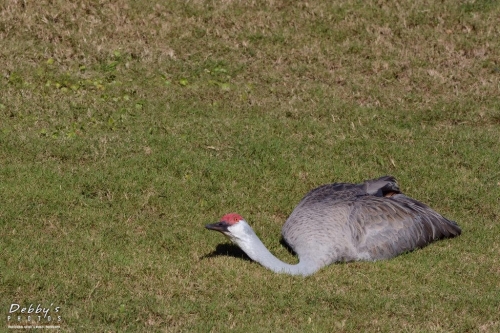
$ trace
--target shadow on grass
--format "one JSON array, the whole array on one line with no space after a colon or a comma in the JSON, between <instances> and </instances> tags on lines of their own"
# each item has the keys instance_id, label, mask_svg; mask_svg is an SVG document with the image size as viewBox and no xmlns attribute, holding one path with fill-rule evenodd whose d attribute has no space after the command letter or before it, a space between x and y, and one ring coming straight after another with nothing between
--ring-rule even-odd
<instances>
[{"instance_id":1,"label":"shadow on grass","mask_svg":"<svg viewBox=\"0 0 500 333\"><path fill-rule=\"evenodd\" d=\"M287 249L288 252L292 255L296 256L296 253L294 251L289 245L282 237L280 240L280 244Z\"/></svg>"},{"instance_id":2,"label":"shadow on grass","mask_svg":"<svg viewBox=\"0 0 500 333\"><path fill-rule=\"evenodd\" d=\"M248 261L252 261L244 251L240 249L237 245L229 243L226 243L217 245L216 249L210 253L200 257L200 260L221 256L229 256L242 259ZM295 256L296 254L290 246L288 245L284 239L280 240L281 245L285 247L289 253Z\"/></svg>"},{"instance_id":3,"label":"shadow on grass","mask_svg":"<svg viewBox=\"0 0 500 333\"><path fill-rule=\"evenodd\" d=\"M214 251L201 257L200 256L200 260L221 256L229 256L242 259L248 261L252 261L237 245L226 243L222 244L219 244Z\"/></svg>"}]
</instances>

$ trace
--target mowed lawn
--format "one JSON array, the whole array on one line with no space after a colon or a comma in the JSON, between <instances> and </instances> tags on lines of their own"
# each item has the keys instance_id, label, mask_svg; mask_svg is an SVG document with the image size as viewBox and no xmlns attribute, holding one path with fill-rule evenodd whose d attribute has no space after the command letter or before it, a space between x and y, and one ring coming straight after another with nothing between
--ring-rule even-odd
<instances>
[{"instance_id":1,"label":"mowed lawn","mask_svg":"<svg viewBox=\"0 0 500 333\"><path fill-rule=\"evenodd\" d=\"M0 331L14 332L14 326L44 326L43 331L95 332L500 332L500 2L489 0L397 1L195 1L60 0L30 1L1 1L0 7ZM402 190L462 226L462 235L386 261L334 264L307 278L275 274L253 262L221 235L206 230L203 226L234 210L245 217L272 253L289 263L298 261L280 242L280 227L305 193L318 185L333 182L357 182L388 174L396 177Z\"/></svg>"}]
</instances>

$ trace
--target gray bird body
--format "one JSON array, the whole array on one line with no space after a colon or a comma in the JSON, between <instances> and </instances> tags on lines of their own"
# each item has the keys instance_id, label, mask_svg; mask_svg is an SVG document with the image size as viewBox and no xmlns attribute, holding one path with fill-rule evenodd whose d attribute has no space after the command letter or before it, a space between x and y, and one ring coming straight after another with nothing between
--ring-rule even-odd
<instances>
[{"instance_id":1,"label":"gray bird body","mask_svg":"<svg viewBox=\"0 0 500 333\"><path fill-rule=\"evenodd\" d=\"M366 181L360 184L338 183L323 185L307 193L293 211L283 226L282 231L283 238L299 257L299 265L290 265L282 262L271 254L265 247L248 224L241 218L241 223L232 223L227 232L222 231L242 248L250 257L273 271L291 274L309 275L329 264L340 261L373 260L388 259L408 251L423 247L436 240L460 235L461 229L456 223L445 218L427 206L401 193L393 177L386 176L376 179ZM209 224L208 229L221 231Z\"/></svg>"},{"instance_id":2,"label":"gray bird body","mask_svg":"<svg viewBox=\"0 0 500 333\"><path fill-rule=\"evenodd\" d=\"M321 186L309 192L301 201L284 224L281 235L299 257L326 265L338 261L371 260L389 259L402 253L423 247L435 240L457 236L462 232L456 223L445 218L427 206L400 193L393 177L388 176L358 184L336 183Z\"/></svg>"}]
</instances>

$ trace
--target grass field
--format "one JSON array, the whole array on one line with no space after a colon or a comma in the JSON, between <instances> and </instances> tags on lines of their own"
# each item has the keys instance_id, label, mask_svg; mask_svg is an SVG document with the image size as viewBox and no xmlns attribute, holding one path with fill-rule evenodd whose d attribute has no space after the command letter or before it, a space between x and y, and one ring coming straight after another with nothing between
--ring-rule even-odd
<instances>
[{"instance_id":1,"label":"grass field","mask_svg":"<svg viewBox=\"0 0 500 333\"><path fill-rule=\"evenodd\" d=\"M34 1L12 0L0 2L0 331L12 332L8 325L41 323L69 332L500 332L500 3L493 0L397 1L197 1L56 0ZM336 181L355 182L387 174L394 175L405 193L424 202L463 227L463 235L387 261L332 265L307 278L277 275L252 262L223 237L203 228L232 210L244 215L271 251L290 264L298 260L280 244L280 227L303 195L317 185ZM26 322L30 304L48 309L47 317Z\"/></svg>"}]
</instances>

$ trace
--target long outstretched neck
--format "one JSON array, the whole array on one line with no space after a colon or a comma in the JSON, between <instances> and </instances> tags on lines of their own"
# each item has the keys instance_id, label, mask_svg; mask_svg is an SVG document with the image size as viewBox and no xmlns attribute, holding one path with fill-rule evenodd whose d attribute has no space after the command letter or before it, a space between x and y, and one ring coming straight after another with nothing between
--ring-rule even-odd
<instances>
[{"instance_id":1,"label":"long outstretched neck","mask_svg":"<svg viewBox=\"0 0 500 333\"><path fill-rule=\"evenodd\" d=\"M293 265L285 263L276 257L268 250L248 224L241 220L237 225L230 227L233 228L239 228L238 232L233 233L228 237L235 243L253 260L259 263L263 266L277 273L282 273L294 275L300 275L307 276L312 274L321 268L321 266L314 262L302 258L298 264Z\"/></svg>"}]
</instances>

